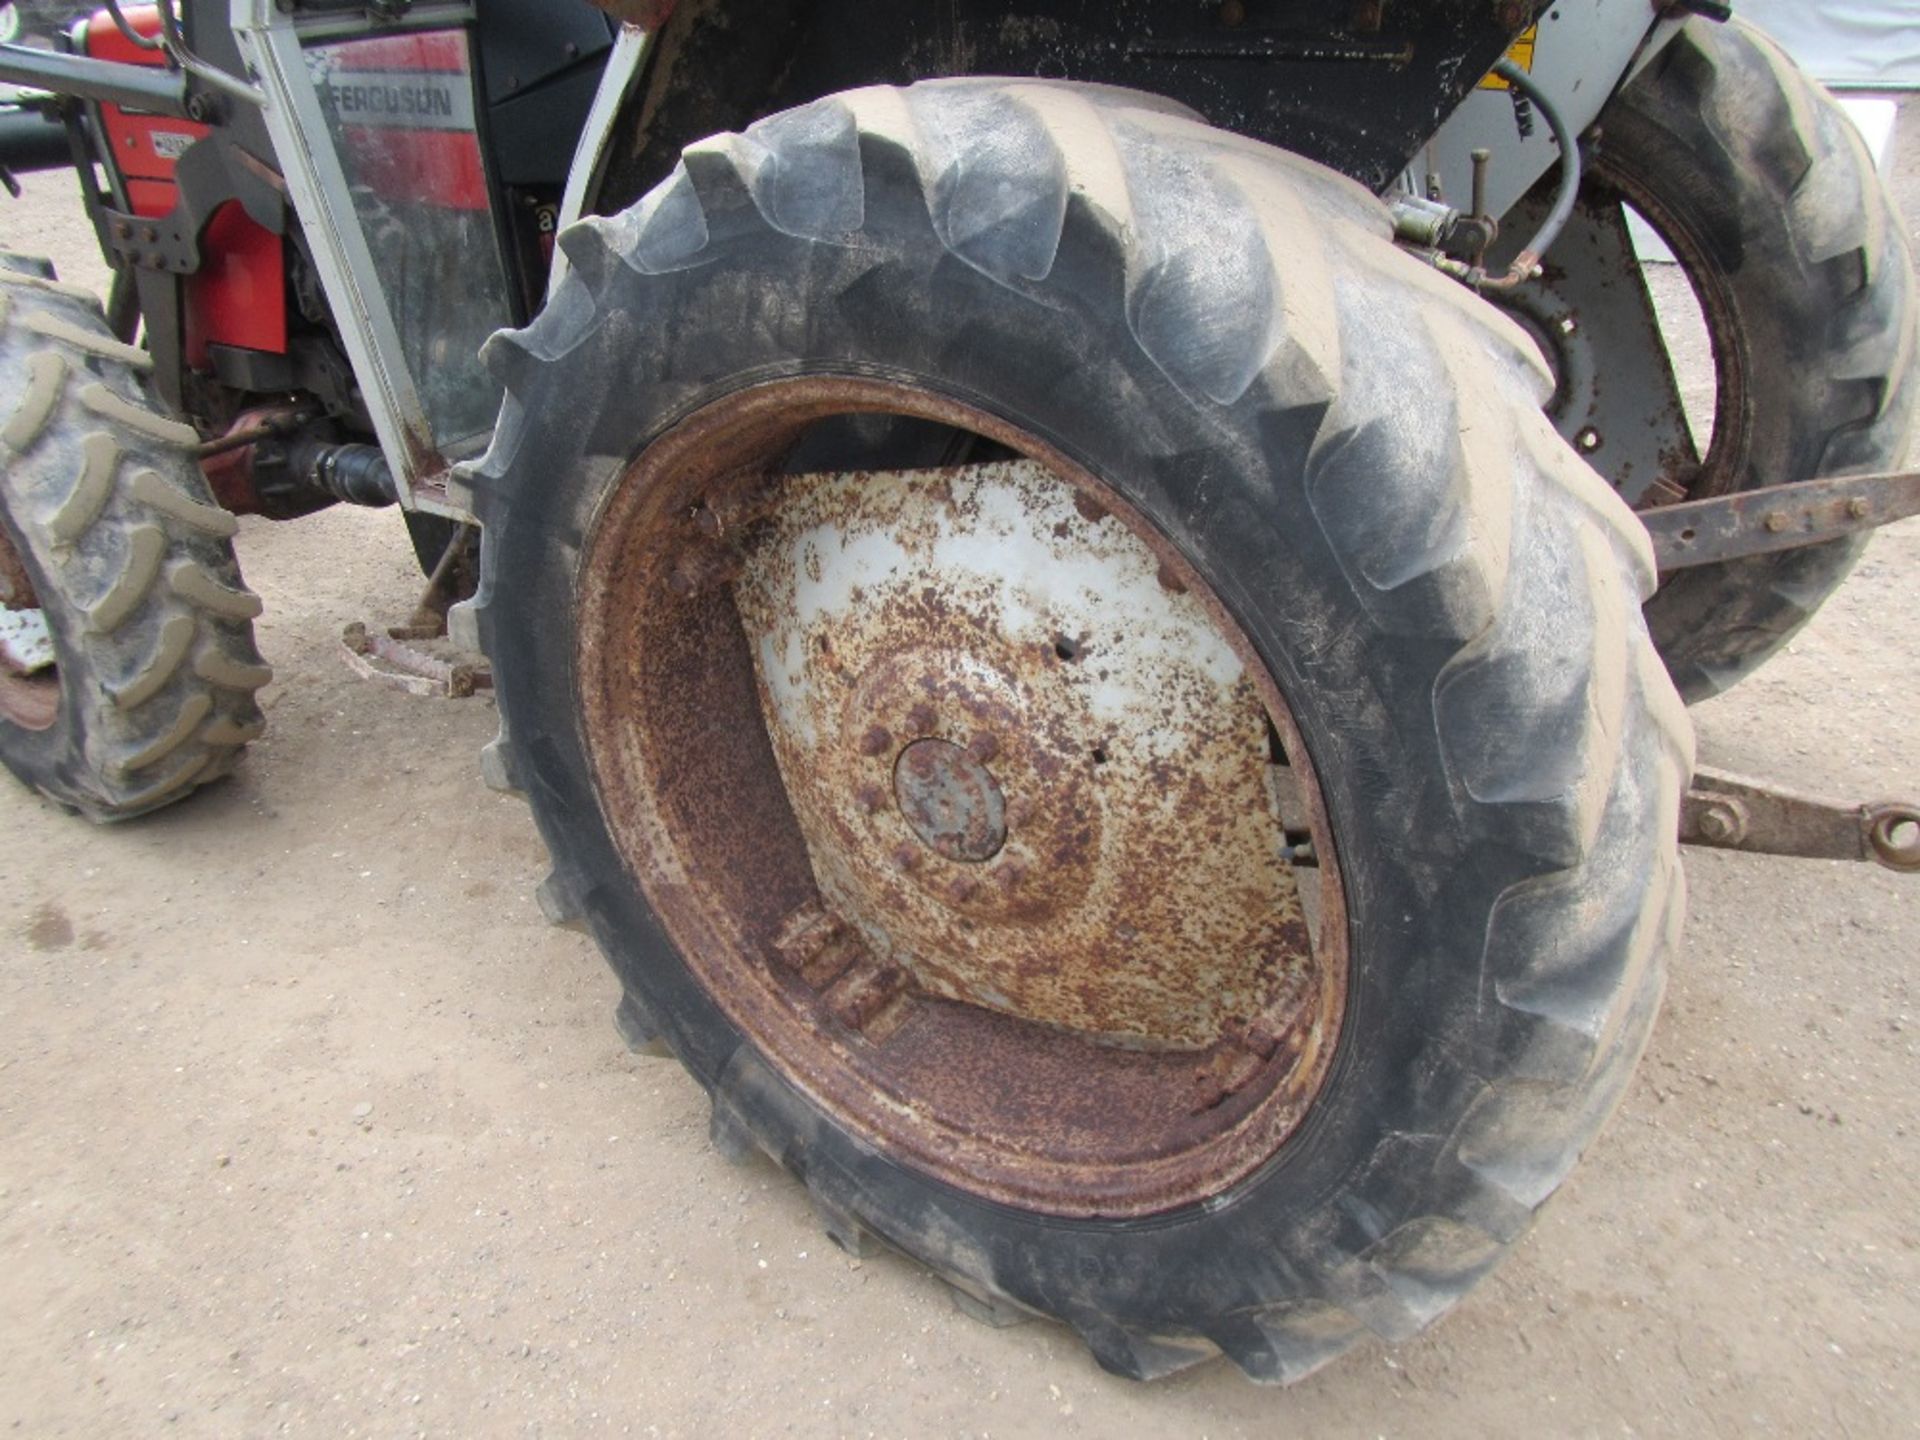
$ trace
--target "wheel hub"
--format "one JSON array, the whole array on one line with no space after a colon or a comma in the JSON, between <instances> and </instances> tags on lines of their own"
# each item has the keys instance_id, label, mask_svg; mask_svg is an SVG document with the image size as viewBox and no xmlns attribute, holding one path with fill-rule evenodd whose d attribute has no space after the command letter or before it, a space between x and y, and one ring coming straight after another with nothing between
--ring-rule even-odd
<instances>
[{"instance_id":1,"label":"wheel hub","mask_svg":"<svg viewBox=\"0 0 1920 1440\"><path fill-rule=\"evenodd\" d=\"M949 861L980 863L991 860L1004 846L1007 836L1004 793L984 764L956 743L934 738L922 738L905 747L895 763L893 788L897 805L908 826L926 846Z\"/></svg>"}]
</instances>

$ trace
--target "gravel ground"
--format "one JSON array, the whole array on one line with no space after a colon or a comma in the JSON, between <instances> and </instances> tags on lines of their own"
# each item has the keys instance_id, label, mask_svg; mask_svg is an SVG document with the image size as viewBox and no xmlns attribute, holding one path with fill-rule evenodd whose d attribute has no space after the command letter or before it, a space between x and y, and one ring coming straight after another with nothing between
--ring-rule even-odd
<instances>
[{"instance_id":1,"label":"gravel ground","mask_svg":"<svg viewBox=\"0 0 1920 1440\"><path fill-rule=\"evenodd\" d=\"M1371 1345L1289 1392L1260 1391L1217 1363L1152 1389L1111 1380L1053 1326L990 1330L960 1316L937 1281L892 1257L853 1262L818 1232L800 1190L765 1163L729 1167L708 1146L704 1100L673 1063L628 1057L608 1023L616 988L588 941L544 926L529 896L545 858L523 807L480 788L474 759L496 724L487 700L419 701L352 679L336 653L343 623L403 616L418 582L394 517L335 511L291 527L245 522L240 556L268 606L260 637L279 679L264 695L272 727L236 778L147 823L90 830L14 787L0 791L0 1142L0 1418L20 1434L629 1434L1332 1435L1913 1434L1920 1430L1920 1010L1913 993L1920 885L1868 867L1691 854L1692 920L1654 1043L1619 1116L1513 1259L1428 1336L1394 1350ZM1883 533L1850 583L1789 652L1743 689L1696 711L1703 761L1860 799L1920 792L1920 592L1920 524ZM5 242L54 253L70 278L103 283L67 180L36 177L23 204L0 203ZM1920 215L1920 111L1901 124L1899 183L1909 216Z\"/></svg>"}]
</instances>

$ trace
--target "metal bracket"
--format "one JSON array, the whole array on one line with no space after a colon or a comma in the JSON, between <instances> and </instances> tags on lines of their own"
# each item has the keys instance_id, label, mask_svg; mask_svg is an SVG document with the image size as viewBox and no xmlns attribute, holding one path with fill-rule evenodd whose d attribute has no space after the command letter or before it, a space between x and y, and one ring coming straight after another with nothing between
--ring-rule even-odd
<instances>
[{"instance_id":1,"label":"metal bracket","mask_svg":"<svg viewBox=\"0 0 1920 1440\"><path fill-rule=\"evenodd\" d=\"M1722 497L1658 507L1638 512L1653 541L1658 570L1662 572L1804 547L1882 526L1920 513L1920 471L1809 480L1757 489Z\"/></svg>"},{"instance_id":2,"label":"metal bracket","mask_svg":"<svg viewBox=\"0 0 1920 1440\"><path fill-rule=\"evenodd\" d=\"M342 658L359 676L423 697L464 698L493 687L490 667L482 657L458 650L445 640L444 625L434 634L429 627L394 627L374 632L358 621L344 628L341 643Z\"/></svg>"},{"instance_id":3,"label":"metal bracket","mask_svg":"<svg viewBox=\"0 0 1920 1440\"><path fill-rule=\"evenodd\" d=\"M180 208L165 217L145 217L102 206L100 213L104 238L118 264L137 269L164 270L183 275L197 273L201 262L196 233L188 230L189 218Z\"/></svg>"},{"instance_id":4,"label":"metal bracket","mask_svg":"<svg viewBox=\"0 0 1920 1440\"><path fill-rule=\"evenodd\" d=\"M1920 807L1893 802L1851 806L1797 793L1732 774L1704 768L1696 771L1682 806L1680 837L1682 844L1801 858L1870 861L1902 873L1920 873Z\"/></svg>"}]
</instances>

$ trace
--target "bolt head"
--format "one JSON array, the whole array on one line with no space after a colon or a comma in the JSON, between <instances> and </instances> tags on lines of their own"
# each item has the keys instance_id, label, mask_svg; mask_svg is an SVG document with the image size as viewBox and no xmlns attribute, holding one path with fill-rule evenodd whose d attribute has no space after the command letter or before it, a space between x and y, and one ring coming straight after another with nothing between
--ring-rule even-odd
<instances>
[{"instance_id":1,"label":"bolt head","mask_svg":"<svg viewBox=\"0 0 1920 1440\"><path fill-rule=\"evenodd\" d=\"M918 846L902 844L891 853L894 866L903 873L911 873L919 867L923 859L923 852Z\"/></svg>"},{"instance_id":2,"label":"bolt head","mask_svg":"<svg viewBox=\"0 0 1920 1440\"><path fill-rule=\"evenodd\" d=\"M984 764L994 759L1000 753L1000 745L996 736L989 732L979 732L972 737L967 747L967 753L974 759Z\"/></svg>"},{"instance_id":3,"label":"bolt head","mask_svg":"<svg viewBox=\"0 0 1920 1440\"><path fill-rule=\"evenodd\" d=\"M864 732L857 743L860 754L869 757L878 757L888 752L892 747L892 736L883 726L874 726Z\"/></svg>"},{"instance_id":4,"label":"bolt head","mask_svg":"<svg viewBox=\"0 0 1920 1440\"><path fill-rule=\"evenodd\" d=\"M1791 522L1789 516L1784 511L1772 511L1765 516L1763 522L1766 529L1773 533L1781 533L1787 530Z\"/></svg>"},{"instance_id":5,"label":"bolt head","mask_svg":"<svg viewBox=\"0 0 1920 1440\"><path fill-rule=\"evenodd\" d=\"M1863 497L1855 497L1848 502L1847 512L1850 517L1856 519L1865 519L1870 513L1871 507L1868 501Z\"/></svg>"},{"instance_id":6,"label":"bolt head","mask_svg":"<svg viewBox=\"0 0 1920 1440\"><path fill-rule=\"evenodd\" d=\"M1702 835L1709 840L1724 841L1733 837L1737 829L1737 823L1734 816L1722 807L1717 806L1707 810L1701 817L1700 826Z\"/></svg>"},{"instance_id":7,"label":"bolt head","mask_svg":"<svg viewBox=\"0 0 1920 1440\"><path fill-rule=\"evenodd\" d=\"M933 707L924 703L914 705L907 718L908 726L915 735L927 735L932 733L937 725L938 717Z\"/></svg>"},{"instance_id":8,"label":"bolt head","mask_svg":"<svg viewBox=\"0 0 1920 1440\"><path fill-rule=\"evenodd\" d=\"M862 810L868 814L876 814L885 807L887 793L878 785L866 785L857 790L856 799Z\"/></svg>"},{"instance_id":9,"label":"bolt head","mask_svg":"<svg viewBox=\"0 0 1920 1440\"><path fill-rule=\"evenodd\" d=\"M956 904L966 904L977 895L979 888L979 881L971 875L961 875L955 877L947 888L948 898Z\"/></svg>"}]
</instances>

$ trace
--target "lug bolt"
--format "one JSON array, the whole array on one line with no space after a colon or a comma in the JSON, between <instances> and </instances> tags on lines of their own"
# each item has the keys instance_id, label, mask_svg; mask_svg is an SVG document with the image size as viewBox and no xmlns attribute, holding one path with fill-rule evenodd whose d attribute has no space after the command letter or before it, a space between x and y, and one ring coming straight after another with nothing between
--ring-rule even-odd
<instances>
[{"instance_id":1,"label":"lug bolt","mask_svg":"<svg viewBox=\"0 0 1920 1440\"><path fill-rule=\"evenodd\" d=\"M1010 894L1020 886L1026 877L1027 870L1024 864L1016 860L1011 861L1000 867L995 878L997 886L1003 894Z\"/></svg>"},{"instance_id":2,"label":"lug bolt","mask_svg":"<svg viewBox=\"0 0 1920 1440\"><path fill-rule=\"evenodd\" d=\"M856 796L857 801L863 811L868 814L876 814L885 806L885 793L880 787L873 785L865 785L858 790Z\"/></svg>"},{"instance_id":3,"label":"lug bolt","mask_svg":"<svg viewBox=\"0 0 1920 1440\"><path fill-rule=\"evenodd\" d=\"M907 718L909 728L917 735L928 735L935 729L938 717L932 706L922 703L913 707Z\"/></svg>"},{"instance_id":4,"label":"lug bolt","mask_svg":"<svg viewBox=\"0 0 1920 1440\"><path fill-rule=\"evenodd\" d=\"M892 737L884 727L874 726L866 731L861 737L858 743L859 752L864 756L877 757L887 752L892 746Z\"/></svg>"},{"instance_id":5,"label":"lug bolt","mask_svg":"<svg viewBox=\"0 0 1920 1440\"><path fill-rule=\"evenodd\" d=\"M972 900L978 892L979 882L970 875L956 876L946 890L949 897L955 904L964 904Z\"/></svg>"},{"instance_id":6,"label":"lug bolt","mask_svg":"<svg viewBox=\"0 0 1920 1440\"><path fill-rule=\"evenodd\" d=\"M984 764L994 759L1000 753L1000 745L996 736L989 732L979 732L972 737L967 747L967 753L975 760Z\"/></svg>"},{"instance_id":7,"label":"lug bolt","mask_svg":"<svg viewBox=\"0 0 1920 1440\"><path fill-rule=\"evenodd\" d=\"M892 852L892 860L897 869L904 873L910 873L918 868L922 859L922 853L916 846L902 844Z\"/></svg>"}]
</instances>

